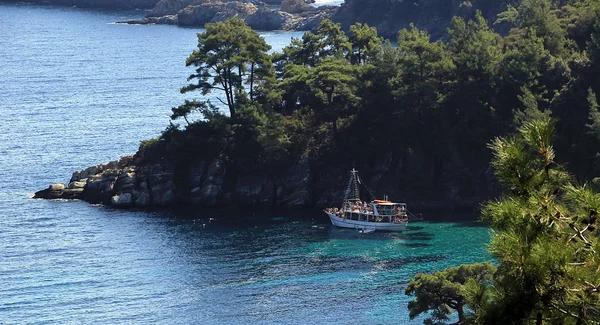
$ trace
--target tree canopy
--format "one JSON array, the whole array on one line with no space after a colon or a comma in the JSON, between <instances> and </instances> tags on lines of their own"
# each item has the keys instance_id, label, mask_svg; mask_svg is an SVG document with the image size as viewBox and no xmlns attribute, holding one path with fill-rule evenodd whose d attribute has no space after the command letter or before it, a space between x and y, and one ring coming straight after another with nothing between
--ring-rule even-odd
<instances>
[{"instance_id":1,"label":"tree canopy","mask_svg":"<svg viewBox=\"0 0 600 325\"><path fill-rule=\"evenodd\" d=\"M173 125L154 142L156 157L178 156L208 159L215 156L226 157L232 164L228 170L274 171L264 165L275 164L284 169L288 162L307 158L315 172L322 168L324 174L356 167L368 174L385 171L386 175L374 188L405 200L477 205L481 200L498 194L499 188L489 168L492 155L486 145L495 137L515 131L525 120L550 116L557 119L553 146L558 158L577 180L594 179L600 169L597 95L600 89L600 0L551 1L547 0L529 0L513 3L498 17L499 25L511 27L504 35L498 34L480 12L454 17L443 40L434 41L427 32L413 25L399 31L394 43L381 39L375 29L365 24L355 24L346 32L337 24L325 19L314 32L305 33L278 52L272 53L264 39L238 19L208 25L198 36L198 45L185 63L194 69L183 91L194 97L172 110Z\"/></svg>"},{"instance_id":2,"label":"tree canopy","mask_svg":"<svg viewBox=\"0 0 600 325\"><path fill-rule=\"evenodd\" d=\"M452 267L440 272L429 274L417 274L406 289L407 294L415 295L416 299L408 305L412 317L426 311L432 311L430 320L446 320L449 314L456 310L460 324L597 324L600 317L600 243L598 230L600 207L600 194L589 185L578 185L566 171L557 163L552 142L556 121L547 117L524 122L517 135L496 138L489 145L495 155L492 162L497 177L506 190L501 198L485 203L482 208L482 219L490 224L494 231L489 250L498 263L497 270L487 266L485 276L478 273L467 273L461 278L455 278L456 270L469 266Z\"/></svg>"}]
</instances>

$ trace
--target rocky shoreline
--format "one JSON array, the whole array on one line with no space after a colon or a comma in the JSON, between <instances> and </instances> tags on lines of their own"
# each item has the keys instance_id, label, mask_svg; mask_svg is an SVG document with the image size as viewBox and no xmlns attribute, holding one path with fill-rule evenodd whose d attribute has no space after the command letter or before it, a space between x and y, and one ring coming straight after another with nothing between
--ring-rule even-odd
<instances>
[{"instance_id":1,"label":"rocky shoreline","mask_svg":"<svg viewBox=\"0 0 600 325\"><path fill-rule=\"evenodd\" d=\"M242 19L252 28L256 30L313 30L325 19L331 18L338 8L334 6L313 7L305 0L281 0L281 9L277 10L269 8L266 3L260 2L221 0L161 0L144 18L137 20L124 21L119 23L134 24L163 24L194 27L201 27L208 23L223 21L234 17Z\"/></svg>"},{"instance_id":2,"label":"rocky shoreline","mask_svg":"<svg viewBox=\"0 0 600 325\"><path fill-rule=\"evenodd\" d=\"M342 203L348 176L348 171L342 168L317 168L307 160L299 159L288 167L283 175L275 176L263 175L260 171L241 173L227 168L225 161L221 158L187 164L183 166L165 161L149 162L136 155L122 157L120 160L93 166L74 172L67 184L52 184L47 188L35 193L34 198L47 199L78 199L94 204L100 204L120 208L147 208L177 206L195 206L205 208L214 208L236 206L300 208L336 206ZM483 191L462 196L460 186L454 183L445 184L442 190L447 194L441 197L430 194L415 195L412 186L398 186L402 183L395 177L386 181L385 176L398 167L388 159L382 159L374 168L368 183L380 188L377 192L389 194L391 198L396 198L408 203L413 211L476 211L480 203L494 193L495 181L489 179L490 170L481 173L478 180Z\"/></svg>"},{"instance_id":3,"label":"rocky shoreline","mask_svg":"<svg viewBox=\"0 0 600 325\"><path fill-rule=\"evenodd\" d=\"M341 25L343 30L348 31L351 25L358 22L377 28L378 34L384 38L395 39L399 30L410 27L411 22L420 29L428 31L434 40L443 38L453 16L472 19L478 10L490 22L497 20L497 14L504 10L509 2L505 0L484 2L432 0L428 1L426 6L417 6L411 1L381 0L346 0L339 6L325 6L315 7L309 4L315 0L130 0L29 0L28 3L89 8L119 9L151 9L143 19L118 22L128 24L160 24L193 27L202 27L207 23L222 21L234 17L242 19L253 29L266 31L275 30L300 30L305 31L314 30L325 18ZM510 26L506 24L496 24L493 29L504 35ZM0 2L20 2L23 0L0 0ZM281 6L275 10L273 6Z\"/></svg>"},{"instance_id":4,"label":"rocky shoreline","mask_svg":"<svg viewBox=\"0 0 600 325\"><path fill-rule=\"evenodd\" d=\"M265 177L248 176L240 178L232 189L226 186L226 170L224 162L220 159L201 162L187 166L184 173L172 163L166 162L143 163L141 158L134 156L124 156L120 160L93 166L74 172L68 184L52 184L48 188L35 193L34 198L51 199L76 199L118 207L160 207L178 204L195 205L206 207L216 207L234 204L257 205L266 205L274 203L282 206L295 207L304 207L310 205L307 164L301 162L299 166L295 166L285 178L275 182Z\"/></svg>"}]
</instances>

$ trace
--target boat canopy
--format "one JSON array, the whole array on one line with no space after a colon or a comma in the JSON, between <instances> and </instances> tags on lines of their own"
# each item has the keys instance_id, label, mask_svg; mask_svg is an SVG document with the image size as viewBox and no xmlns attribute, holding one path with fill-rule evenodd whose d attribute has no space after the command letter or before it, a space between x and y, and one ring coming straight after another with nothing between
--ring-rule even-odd
<instances>
[{"instance_id":1,"label":"boat canopy","mask_svg":"<svg viewBox=\"0 0 600 325\"><path fill-rule=\"evenodd\" d=\"M391 203L393 202L386 200L373 200L372 202L376 204Z\"/></svg>"},{"instance_id":2,"label":"boat canopy","mask_svg":"<svg viewBox=\"0 0 600 325\"><path fill-rule=\"evenodd\" d=\"M374 200L373 203L378 205L385 206L386 206L404 205L405 206L407 204L403 203L394 203L389 201L379 202L376 201L383 201L381 200Z\"/></svg>"}]
</instances>

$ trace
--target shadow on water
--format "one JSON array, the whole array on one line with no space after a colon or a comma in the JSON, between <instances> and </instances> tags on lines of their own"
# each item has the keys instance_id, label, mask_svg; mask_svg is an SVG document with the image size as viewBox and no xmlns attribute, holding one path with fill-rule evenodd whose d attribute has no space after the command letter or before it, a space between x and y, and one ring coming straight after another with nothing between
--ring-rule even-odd
<instances>
[{"instance_id":1,"label":"shadow on water","mask_svg":"<svg viewBox=\"0 0 600 325\"><path fill-rule=\"evenodd\" d=\"M268 279L287 277L293 272L294 276L304 276L317 274L342 272L346 271L357 272L372 271L375 267L377 271L391 271L403 269L413 264L435 263L447 259L447 256L441 255L400 257L375 260L363 257L318 256L303 256L293 255L285 258L277 259L272 259L265 262L259 260L247 261L247 267L252 267L252 276L257 278ZM230 281L234 283L238 281L233 276Z\"/></svg>"},{"instance_id":2,"label":"shadow on water","mask_svg":"<svg viewBox=\"0 0 600 325\"><path fill-rule=\"evenodd\" d=\"M410 240L427 241L432 240L434 236L434 234L427 232L420 231L420 232L411 233L407 233L403 234L403 236L406 240Z\"/></svg>"},{"instance_id":3,"label":"shadow on water","mask_svg":"<svg viewBox=\"0 0 600 325\"><path fill-rule=\"evenodd\" d=\"M406 243L401 245L406 247L413 248L429 247L433 245L426 243Z\"/></svg>"},{"instance_id":4,"label":"shadow on water","mask_svg":"<svg viewBox=\"0 0 600 325\"><path fill-rule=\"evenodd\" d=\"M473 221L471 222L464 222L459 224L455 224L451 227L463 227L482 228L489 228L489 224L484 222L478 221Z\"/></svg>"}]
</instances>

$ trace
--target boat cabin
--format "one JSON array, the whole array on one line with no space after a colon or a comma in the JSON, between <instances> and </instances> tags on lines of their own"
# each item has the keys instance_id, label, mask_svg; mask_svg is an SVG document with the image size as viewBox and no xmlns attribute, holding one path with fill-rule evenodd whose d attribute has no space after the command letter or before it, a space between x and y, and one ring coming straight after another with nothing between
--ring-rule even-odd
<instances>
[{"instance_id":1,"label":"boat cabin","mask_svg":"<svg viewBox=\"0 0 600 325\"><path fill-rule=\"evenodd\" d=\"M342 209L338 212L333 212L336 214L345 219L358 221L391 223L404 221L407 216L407 208L405 203L394 203L389 201L379 200L375 200L368 204L360 202L345 202Z\"/></svg>"},{"instance_id":2,"label":"boat cabin","mask_svg":"<svg viewBox=\"0 0 600 325\"><path fill-rule=\"evenodd\" d=\"M393 216L402 216L402 217L406 215L407 208L405 203L393 203L388 201L378 200L374 200L371 204L373 211L375 215L386 216L392 215Z\"/></svg>"}]
</instances>

